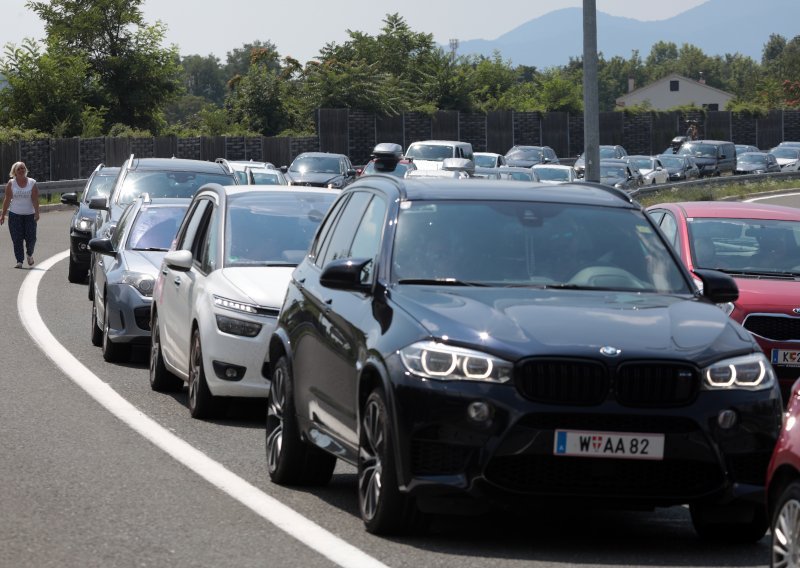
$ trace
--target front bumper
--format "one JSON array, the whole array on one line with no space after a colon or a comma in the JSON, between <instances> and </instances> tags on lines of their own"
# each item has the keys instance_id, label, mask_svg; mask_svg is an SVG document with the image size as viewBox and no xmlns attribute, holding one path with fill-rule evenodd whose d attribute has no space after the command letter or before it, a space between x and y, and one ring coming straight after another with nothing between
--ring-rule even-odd
<instances>
[{"instance_id":1,"label":"front bumper","mask_svg":"<svg viewBox=\"0 0 800 568\"><path fill-rule=\"evenodd\" d=\"M215 396L267 398L270 384L268 368L267 353L268 340L275 328L277 321L276 317L260 317L256 318L246 317L251 321L256 321L263 326L256 337L249 337L234 335L220 331L214 319L209 326L204 326L201 333L205 374L209 390ZM236 372L236 377L226 378L226 372L229 368Z\"/></svg>"},{"instance_id":2,"label":"front bumper","mask_svg":"<svg viewBox=\"0 0 800 568\"><path fill-rule=\"evenodd\" d=\"M109 283L106 290L107 314L109 325L109 337L116 343L150 344L150 312L152 301L151 297L142 296L135 288L126 284L113 284Z\"/></svg>"},{"instance_id":3,"label":"front bumper","mask_svg":"<svg viewBox=\"0 0 800 568\"><path fill-rule=\"evenodd\" d=\"M700 391L689 404L662 408L625 406L612 399L593 406L537 403L525 398L514 385L491 385L472 382L452 383L424 380L408 374L398 361L394 361L390 372L395 379L393 394L401 489L432 500L446 496L471 496L508 505L532 501L580 499L632 508L650 508L702 501L722 504L740 500L759 501L763 496L767 466L780 430L782 405L777 388L764 391ZM662 460L643 460L594 457L567 457L554 454L555 430L577 430L586 432L664 434L664 456ZM474 402L487 402L492 409L490 419L479 423L469 417L468 406ZM722 411L734 411L737 423L727 428L720 427L719 417Z\"/></svg>"},{"instance_id":4,"label":"front bumper","mask_svg":"<svg viewBox=\"0 0 800 568\"><path fill-rule=\"evenodd\" d=\"M84 266L88 269L90 265L91 257L91 252L88 247L88 243L91 238L91 233L72 229L70 232L70 257L72 262Z\"/></svg>"}]
</instances>

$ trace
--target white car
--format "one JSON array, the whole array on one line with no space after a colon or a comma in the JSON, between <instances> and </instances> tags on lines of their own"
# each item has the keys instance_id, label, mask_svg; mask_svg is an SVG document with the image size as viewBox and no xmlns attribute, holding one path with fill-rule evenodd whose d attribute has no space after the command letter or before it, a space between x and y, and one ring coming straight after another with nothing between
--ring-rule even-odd
<instances>
[{"instance_id":1,"label":"white car","mask_svg":"<svg viewBox=\"0 0 800 568\"><path fill-rule=\"evenodd\" d=\"M473 160L476 167L485 168L497 168L506 165L506 159L504 155L496 153L482 152L474 152L474 156Z\"/></svg>"},{"instance_id":2,"label":"white car","mask_svg":"<svg viewBox=\"0 0 800 568\"><path fill-rule=\"evenodd\" d=\"M538 176L540 182L549 184L568 183L579 181L575 168L567 165L543 164L539 164L532 167Z\"/></svg>"},{"instance_id":3,"label":"white car","mask_svg":"<svg viewBox=\"0 0 800 568\"><path fill-rule=\"evenodd\" d=\"M471 143L458 141L446 140L428 140L424 141L413 142L408 148L405 155L407 159L412 159L418 171L419 170L438 170L443 169L443 160L450 158L456 158L473 160L473 149Z\"/></svg>"},{"instance_id":4,"label":"white car","mask_svg":"<svg viewBox=\"0 0 800 568\"><path fill-rule=\"evenodd\" d=\"M220 397L267 397L270 382L265 364L268 339L273 330L293 270L304 257L319 223L340 191L324 188L293 188L289 186L226 186L207 184L196 193L179 229L173 248L165 255L154 287L151 317L150 381L152 390L175 391L188 382L190 415L195 418L210 418L219 413Z\"/></svg>"},{"instance_id":5,"label":"white car","mask_svg":"<svg viewBox=\"0 0 800 568\"><path fill-rule=\"evenodd\" d=\"M625 158L634 168L639 170L643 177L642 184L647 185L662 183L667 183L669 180L669 173L667 169L661 162L660 158L652 156L634 155L630 155Z\"/></svg>"},{"instance_id":6,"label":"white car","mask_svg":"<svg viewBox=\"0 0 800 568\"><path fill-rule=\"evenodd\" d=\"M781 168L781 171L800 171L800 148L789 146L777 146L768 152L773 154Z\"/></svg>"}]
</instances>

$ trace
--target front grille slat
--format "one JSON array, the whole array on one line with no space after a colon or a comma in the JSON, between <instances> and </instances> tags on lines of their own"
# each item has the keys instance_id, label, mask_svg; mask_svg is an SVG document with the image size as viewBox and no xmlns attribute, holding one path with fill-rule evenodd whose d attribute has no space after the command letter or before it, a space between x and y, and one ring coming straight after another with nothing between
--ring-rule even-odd
<instances>
[{"instance_id":1,"label":"front grille slat","mask_svg":"<svg viewBox=\"0 0 800 568\"><path fill-rule=\"evenodd\" d=\"M800 341L800 318L791 317L782 315L750 315L744 319L743 326L750 332L761 337L775 341Z\"/></svg>"},{"instance_id":2,"label":"front grille slat","mask_svg":"<svg viewBox=\"0 0 800 568\"><path fill-rule=\"evenodd\" d=\"M617 367L606 366L603 362L580 359L531 358L523 361L517 365L515 376L516 385L520 393L527 398L538 403L585 406L599 405L607 400L615 400L624 406L643 407L656 407L685 405L693 401L699 389L699 371L691 365L670 361L631 361L623 363Z\"/></svg>"}]
</instances>

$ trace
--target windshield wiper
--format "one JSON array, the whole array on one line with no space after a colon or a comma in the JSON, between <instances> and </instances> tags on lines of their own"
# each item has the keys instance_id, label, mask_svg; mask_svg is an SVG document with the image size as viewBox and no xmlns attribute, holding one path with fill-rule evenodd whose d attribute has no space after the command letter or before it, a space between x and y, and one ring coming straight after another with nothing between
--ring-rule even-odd
<instances>
[{"instance_id":1,"label":"windshield wiper","mask_svg":"<svg viewBox=\"0 0 800 568\"><path fill-rule=\"evenodd\" d=\"M736 269L737 270L718 268L712 268L712 270L716 270L734 276L746 276L767 277L790 278L800 278L800 272L794 271L772 271L758 270Z\"/></svg>"},{"instance_id":2,"label":"windshield wiper","mask_svg":"<svg viewBox=\"0 0 800 568\"><path fill-rule=\"evenodd\" d=\"M153 247L147 247L141 248L137 247L130 250L137 251L154 251L165 252L169 250L170 249L165 248Z\"/></svg>"},{"instance_id":3,"label":"windshield wiper","mask_svg":"<svg viewBox=\"0 0 800 568\"><path fill-rule=\"evenodd\" d=\"M398 284L438 285L455 286L478 287L488 287L488 284L477 282L463 281L452 278L447 278L425 279L420 278L416 279L402 279L398 281Z\"/></svg>"}]
</instances>

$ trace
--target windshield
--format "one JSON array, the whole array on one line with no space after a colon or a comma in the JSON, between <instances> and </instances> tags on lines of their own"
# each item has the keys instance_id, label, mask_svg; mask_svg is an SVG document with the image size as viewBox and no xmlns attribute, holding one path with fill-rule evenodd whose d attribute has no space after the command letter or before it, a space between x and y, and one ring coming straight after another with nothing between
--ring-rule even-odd
<instances>
[{"instance_id":1,"label":"windshield","mask_svg":"<svg viewBox=\"0 0 800 568\"><path fill-rule=\"evenodd\" d=\"M303 259L318 226L337 194L306 192L271 192L267 190L236 194L229 198L226 216L225 241L225 266L282 265L296 265Z\"/></svg>"},{"instance_id":2,"label":"windshield","mask_svg":"<svg viewBox=\"0 0 800 568\"><path fill-rule=\"evenodd\" d=\"M690 288L679 266L644 214L639 210L559 203L491 201L420 201L403 203L398 217L392 262L392 279L400 283L460 282L478 285L514 286L555 286L670 293L690 293Z\"/></svg>"},{"instance_id":3,"label":"windshield","mask_svg":"<svg viewBox=\"0 0 800 568\"><path fill-rule=\"evenodd\" d=\"M767 156L765 154L749 153L743 153L737 157L737 161L741 163L763 165L765 165Z\"/></svg>"},{"instance_id":4,"label":"windshield","mask_svg":"<svg viewBox=\"0 0 800 568\"><path fill-rule=\"evenodd\" d=\"M330 173L337 174L341 173L340 166L340 159L337 157L321 156L299 156L291 164L289 171L299 173Z\"/></svg>"},{"instance_id":5,"label":"windshield","mask_svg":"<svg viewBox=\"0 0 800 568\"><path fill-rule=\"evenodd\" d=\"M617 157L615 149L612 147L599 147L599 155L601 159L606 158L613 158Z\"/></svg>"},{"instance_id":6,"label":"windshield","mask_svg":"<svg viewBox=\"0 0 800 568\"><path fill-rule=\"evenodd\" d=\"M441 145L419 144L416 143L411 145L406 153L406 157L419 160L436 161L442 161L448 158L454 157L454 148L451 146Z\"/></svg>"},{"instance_id":7,"label":"windshield","mask_svg":"<svg viewBox=\"0 0 800 568\"><path fill-rule=\"evenodd\" d=\"M800 221L763 220L728 218L693 218L688 225L694 267L718 269L729 272L748 273L800 273Z\"/></svg>"},{"instance_id":8,"label":"windshield","mask_svg":"<svg viewBox=\"0 0 800 568\"><path fill-rule=\"evenodd\" d=\"M648 158L640 158L638 159L633 159L629 160L635 165L635 167L641 170L650 170L655 169L655 167L652 159Z\"/></svg>"},{"instance_id":9,"label":"windshield","mask_svg":"<svg viewBox=\"0 0 800 568\"><path fill-rule=\"evenodd\" d=\"M704 157L717 158L717 147L710 144L703 144L686 142L681 147L677 153L681 155L687 155L699 157Z\"/></svg>"},{"instance_id":10,"label":"windshield","mask_svg":"<svg viewBox=\"0 0 800 568\"><path fill-rule=\"evenodd\" d=\"M503 179L515 181L535 181L534 173L525 171L509 171L500 169L498 173L498 178Z\"/></svg>"},{"instance_id":11,"label":"windshield","mask_svg":"<svg viewBox=\"0 0 800 568\"><path fill-rule=\"evenodd\" d=\"M670 156L661 156L659 159L664 167L669 168L681 168L684 164L684 159Z\"/></svg>"},{"instance_id":12,"label":"windshield","mask_svg":"<svg viewBox=\"0 0 800 568\"><path fill-rule=\"evenodd\" d=\"M496 156L490 155L482 155L474 154L474 162L475 166L480 167L485 167L489 168L496 167L497 163L497 159Z\"/></svg>"},{"instance_id":13,"label":"windshield","mask_svg":"<svg viewBox=\"0 0 800 568\"><path fill-rule=\"evenodd\" d=\"M568 169L564 168L558 168L538 167L534 169L540 180L555 181L569 181L570 178Z\"/></svg>"},{"instance_id":14,"label":"windshield","mask_svg":"<svg viewBox=\"0 0 800 568\"><path fill-rule=\"evenodd\" d=\"M778 147L779 148L775 148L770 152L777 158L797 160L800 155L800 150L794 148L786 147L782 148Z\"/></svg>"},{"instance_id":15,"label":"windshield","mask_svg":"<svg viewBox=\"0 0 800 568\"><path fill-rule=\"evenodd\" d=\"M130 232L127 243L127 248L134 250L150 250L167 251L171 246L181 222L190 202L187 199L186 204L181 204L166 206L159 206L143 207L139 213Z\"/></svg>"},{"instance_id":16,"label":"windshield","mask_svg":"<svg viewBox=\"0 0 800 568\"><path fill-rule=\"evenodd\" d=\"M287 185L285 179L282 174L276 171L264 172L266 171L251 171L253 178L254 184L261 185Z\"/></svg>"},{"instance_id":17,"label":"windshield","mask_svg":"<svg viewBox=\"0 0 800 568\"><path fill-rule=\"evenodd\" d=\"M147 193L153 198L171 197L176 198L192 198L200 187L208 183L217 183L223 185L231 185L235 183L232 176L221 174L203 173L184 171L166 171L139 170L127 172L118 200L119 205L128 204L140 195Z\"/></svg>"},{"instance_id":18,"label":"windshield","mask_svg":"<svg viewBox=\"0 0 800 568\"><path fill-rule=\"evenodd\" d=\"M116 181L116 175L95 175L92 179L84 200L87 202L95 197L108 197Z\"/></svg>"},{"instance_id":19,"label":"windshield","mask_svg":"<svg viewBox=\"0 0 800 568\"><path fill-rule=\"evenodd\" d=\"M512 149L506 154L506 158L510 160L516 160L539 161L541 160L543 154L542 150L534 148L515 148L517 149Z\"/></svg>"},{"instance_id":20,"label":"windshield","mask_svg":"<svg viewBox=\"0 0 800 568\"><path fill-rule=\"evenodd\" d=\"M622 166L615 166L605 165L601 164L600 169L600 176L603 178L627 178L627 173L626 168Z\"/></svg>"}]
</instances>

